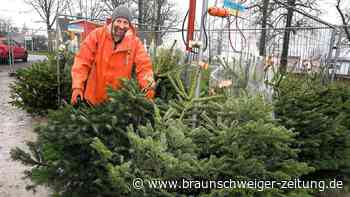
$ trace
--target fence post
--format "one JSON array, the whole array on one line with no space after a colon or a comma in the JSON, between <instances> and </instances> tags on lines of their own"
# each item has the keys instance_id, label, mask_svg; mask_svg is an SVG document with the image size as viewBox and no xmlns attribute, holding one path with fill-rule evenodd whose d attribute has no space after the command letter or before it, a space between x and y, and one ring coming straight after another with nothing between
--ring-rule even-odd
<instances>
[{"instance_id":1,"label":"fence post","mask_svg":"<svg viewBox=\"0 0 350 197\"><path fill-rule=\"evenodd\" d=\"M200 92L201 78L201 69L199 65L203 58L203 54L204 50L203 46L205 38L204 37L204 33L205 26L204 28L206 17L208 15L204 14L207 12L208 8L208 0L204 0L202 6L201 19L200 30L200 34L199 39L202 43L202 45L199 49L198 60L198 65L197 69L199 69L198 78L196 79L197 81L195 92L195 98L197 98L200 96ZM195 113L194 112L193 119L194 121L193 126L195 127L196 122L197 118L197 114ZM208 40L207 42L209 42Z\"/></svg>"},{"instance_id":2,"label":"fence post","mask_svg":"<svg viewBox=\"0 0 350 197\"><path fill-rule=\"evenodd\" d=\"M10 76L14 76L15 74L14 65L14 61L13 44L14 44L12 40L12 34L10 25L8 25L7 39L9 47L8 61L10 68L9 74Z\"/></svg>"},{"instance_id":3,"label":"fence post","mask_svg":"<svg viewBox=\"0 0 350 197\"><path fill-rule=\"evenodd\" d=\"M60 62L62 55L60 52L59 47L59 33L58 33L60 28L58 22L56 22L56 36L55 34L56 40L56 55L57 77L57 102L59 107L61 104L61 90L60 85L61 87L60 70Z\"/></svg>"},{"instance_id":4,"label":"fence post","mask_svg":"<svg viewBox=\"0 0 350 197\"><path fill-rule=\"evenodd\" d=\"M335 41L336 31L335 28L332 32L331 37L329 48L328 55L327 54L327 59L326 63L329 64L332 57L333 46L334 48L335 44Z\"/></svg>"},{"instance_id":5,"label":"fence post","mask_svg":"<svg viewBox=\"0 0 350 197\"><path fill-rule=\"evenodd\" d=\"M204 37L204 23L205 25L204 21L206 20L206 16L208 15L204 14L207 12L208 8L208 0L204 0L203 2L202 9L201 17L200 32L199 40L202 42L202 46L200 48L198 58L198 64L203 58L203 46L205 38ZM201 73L200 71L197 80L197 85L195 93L195 97L198 98L200 94L200 87L201 77ZM199 66L198 69L201 69Z\"/></svg>"}]
</instances>

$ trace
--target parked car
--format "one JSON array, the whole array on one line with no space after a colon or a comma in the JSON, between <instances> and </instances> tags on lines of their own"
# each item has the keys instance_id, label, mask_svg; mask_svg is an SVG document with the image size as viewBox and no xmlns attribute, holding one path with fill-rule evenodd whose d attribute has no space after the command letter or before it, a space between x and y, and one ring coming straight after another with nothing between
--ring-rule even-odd
<instances>
[{"instance_id":1,"label":"parked car","mask_svg":"<svg viewBox=\"0 0 350 197\"><path fill-rule=\"evenodd\" d=\"M4 62L7 62L9 57L9 54L10 46L13 47L13 55L15 60L17 59L21 59L25 62L27 62L28 55L27 50L18 43L16 41L12 40L9 41L6 37L0 37L0 60Z\"/></svg>"}]
</instances>

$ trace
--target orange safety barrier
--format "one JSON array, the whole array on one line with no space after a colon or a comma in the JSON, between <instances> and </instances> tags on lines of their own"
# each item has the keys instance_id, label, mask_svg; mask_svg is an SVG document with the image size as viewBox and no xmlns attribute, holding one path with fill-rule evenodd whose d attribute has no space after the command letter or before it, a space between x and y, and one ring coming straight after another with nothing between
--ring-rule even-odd
<instances>
[{"instance_id":1,"label":"orange safety barrier","mask_svg":"<svg viewBox=\"0 0 350 197\"><path fill-rule=\"evenodd\" d=\"M214 7L210 7L208 10L208 13L213 16L223 17L227 17L231 15L231 11L225 8Z\"/></svg>"}]
</instances>

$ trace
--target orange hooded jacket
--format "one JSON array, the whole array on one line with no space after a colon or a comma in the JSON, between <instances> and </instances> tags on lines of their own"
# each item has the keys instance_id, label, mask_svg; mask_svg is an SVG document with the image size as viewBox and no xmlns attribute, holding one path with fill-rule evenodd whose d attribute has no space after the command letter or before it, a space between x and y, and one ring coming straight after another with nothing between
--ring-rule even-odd
<instances>
[{"instance_id":1,"label":"orange hooded jacket","mask_svg":"<svg viewBox=\"0 0 350 197\"><path fill-rule=\"evenodd\" d=\"M142 43L136 35L134 27L130 26L130 28L127 32L121 43L117 44L114 50L113 49L114 42L108 26L106 25L96 29L89 34L82 43L79 52L76 54L71 73L72 75L72 89L81 88L84 93L84 99L89 103L93 105L99 104L106 100L107 96L106 92L108 85L115 89L121 88L120 78L124 78L131 79L133 70L133 65L135 65L135 74L141 88L146 91L146 96L151 100L154 96L154 91L150 85L154 83L152 66L150 58L146 52Z\"/></svg>"}]
</instances>

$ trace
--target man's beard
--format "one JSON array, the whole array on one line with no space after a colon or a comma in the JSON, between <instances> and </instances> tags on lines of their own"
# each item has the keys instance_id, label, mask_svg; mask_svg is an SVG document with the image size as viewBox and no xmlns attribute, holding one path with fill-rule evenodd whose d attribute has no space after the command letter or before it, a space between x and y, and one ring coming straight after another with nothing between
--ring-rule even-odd
<instances>
[{"instance_id":1,"label":"man's beard","mask_svg":"<svg viewBox=\"0 0 350 197\"><path fill-rule=\"evenodd\" d=\"M123 30L117 27L112 27L112 36L115 42L117 43L121 42L123 38L124 38L127 31L128 30Z\"/></svg>"}]
</instances>

